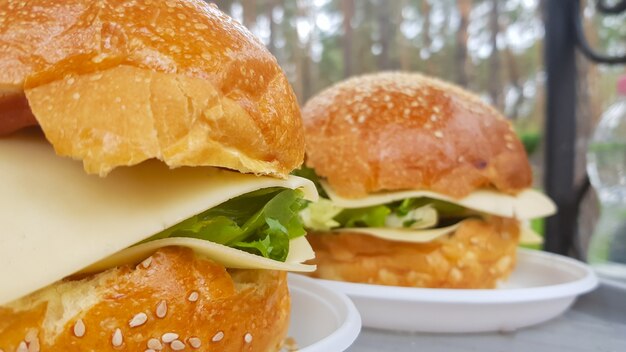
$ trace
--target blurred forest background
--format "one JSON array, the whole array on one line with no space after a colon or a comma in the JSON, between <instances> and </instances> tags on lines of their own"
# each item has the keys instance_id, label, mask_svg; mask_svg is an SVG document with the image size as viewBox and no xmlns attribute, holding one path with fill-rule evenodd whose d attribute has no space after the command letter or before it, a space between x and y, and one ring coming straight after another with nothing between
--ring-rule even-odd
<instances>
[{"instance_id":1,"label":"blurred forest background","mask_svg":"<svg viewBox=\"0 0 626 352\"><path fill-rule=\"evenodd\" d=\"M514 124L531 157L537 186L541 188L543 157L543 128L545 116L545 74L543 60L544 30L544 2L535 0L217 0L217 5L256 34L276 57L288 76L301 103L322 89L349 76L384 70L418 71L450 81L473 91L503 112ZM594 64L578 53L578 125L576 178L580 182L585 178L585 154L588 139L603 110L616 99L616 82L619 75L626 73L624 66L604 66ZM597 13L594 0L582 0L582 22L590 45L598 51L614 55L626 54L626 14L607 16ZM579 234L591 234L599 209L592 192L582 203ZM585 249L587 238L581 238L580 246Z\"/></svg>"},{"instance_id":2,"label":"blurred forest background","mask_svg":"<svg viewBox=\"0 0 626 352\"><path fill-rule=\"evenodd\" d=\"M531 153L535 152L540 141L545 111L544 100L545 73L543 67L543 8L540 0L267 0L218 0L215 4L254 32L274 54L287 74L301 103L322 89L349 76L384 70L419 71L454 82L475 92L494 105L513 121ZM615 83L619 74L625 72L623 67L603 67L592 64L581 57L579 61L580 102L583 119L580 133L587 134L606 105L615 99ZM583 18L589 42L599 50L613 54L626 53L626 15L605 17L596 13L594 0L585 5Z\"/></svg>"}]
</instances>

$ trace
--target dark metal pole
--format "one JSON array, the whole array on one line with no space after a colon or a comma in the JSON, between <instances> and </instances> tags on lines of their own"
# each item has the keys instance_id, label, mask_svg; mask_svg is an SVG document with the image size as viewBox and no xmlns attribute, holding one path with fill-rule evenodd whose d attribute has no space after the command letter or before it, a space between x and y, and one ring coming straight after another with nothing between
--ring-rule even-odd
<instances>
[{"instance_id":1,"label":"dark metal pole","mask_svg":"<svg viewBox=\"0 0 626 352\"><path fill-rule=\"evenodd\" d=\"M576 216L577 212L576 195L574 181L576 125L576 62L575 49L577 44L575 28L572 22L572 15L576 0L550 0L545 3L546 9L545 26L546 30L544 59L546 64L547 82L547 98L545 130L547 143L545 150L544 181L547 193L556 203L558 207L558 214L547 219L544 249L551 252L563 254L568 254L577 225Z\"/></svg>"}]
</instances>

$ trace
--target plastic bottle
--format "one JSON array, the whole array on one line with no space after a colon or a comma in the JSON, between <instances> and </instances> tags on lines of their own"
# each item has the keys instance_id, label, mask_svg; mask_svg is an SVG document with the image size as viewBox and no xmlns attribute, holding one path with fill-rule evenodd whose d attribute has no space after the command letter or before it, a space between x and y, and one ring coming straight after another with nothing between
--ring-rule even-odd
<instances>
[{"instance_id":1,"label":"plastic bottle","mask_svg":"<svg viewBox=\"0 0 626 352\"><path fill-rule=\"evenodd\" d=\"M603 114L600 121L595 130L587 152L587 170L591 183L598 195L601 205L601 214L590 243L587 259L600 275L620 280L626 281L626 75L621 77L618 82L618 100L609 107Z\"/></svg>"}]
</instances>

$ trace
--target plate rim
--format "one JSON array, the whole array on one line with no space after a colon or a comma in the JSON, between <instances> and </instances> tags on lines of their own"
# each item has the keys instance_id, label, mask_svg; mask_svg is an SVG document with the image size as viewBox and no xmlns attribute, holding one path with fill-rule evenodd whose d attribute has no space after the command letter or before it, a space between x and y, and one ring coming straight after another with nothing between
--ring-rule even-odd
<instances>
[{"instance_id":1,"label":"plate rim","mask_svg":"<svg viewBox=\"0 0 626 352\"><path fill-rule=\"evenodd\" d=\"M314 279L326 286L339 291L354 299L375 299L383 301L395 301L427 303L456 304L482 304L489 305L519 303L574 297L591 291L597 287L599 283L598 277L590 266L577 260L557 254L536 250L518 248L518 255L534 258L552 260L575 269L582 273L581 277L565 283L523 288L491 289L448 289L403 287L356 283L319 279Z\"/></svg>"},{"instance_id":2,"label":"plate rim","mask_svg":"<svg viewBox=\"0 0 626 352\"><path fill-rule=\"evenodd\" d=\"M345 311L345 319L341 322L339 327L330 334L312 344L298 349L301 352L305 352L326 351L330 349L334 351L345 351L357 340L362 328L362 319L359 311L351 299L345 293L331 289L312 278L304 276L300 274L290 272L288 275L288 284L290 288L294 287L310 293L314 293L322 298L329 305L336 307L337 305L332 302L329 302L328 297L332 297L341 302L342 307ZM313 286L315 291L311 290Z\"/></svg>"}]
</instances>

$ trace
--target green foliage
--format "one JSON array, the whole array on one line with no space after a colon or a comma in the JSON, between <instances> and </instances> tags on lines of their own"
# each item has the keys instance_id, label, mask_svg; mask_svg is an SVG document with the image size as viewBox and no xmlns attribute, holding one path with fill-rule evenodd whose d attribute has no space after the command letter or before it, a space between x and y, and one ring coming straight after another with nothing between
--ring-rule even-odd
<instances>
[{"instance_id":1,"label":"green foliage","mask_svg":"<svg viewBox=\"0 0 626 352\"><path fill-rule=\"evenodd\" d=\"M531 155L535 153L541 141L541 134L536 131L526 131L518 134L525 149L528 155Z\"/></svg>"}]
</instances>

